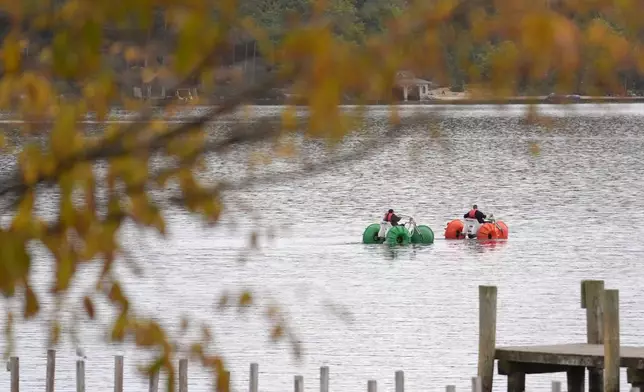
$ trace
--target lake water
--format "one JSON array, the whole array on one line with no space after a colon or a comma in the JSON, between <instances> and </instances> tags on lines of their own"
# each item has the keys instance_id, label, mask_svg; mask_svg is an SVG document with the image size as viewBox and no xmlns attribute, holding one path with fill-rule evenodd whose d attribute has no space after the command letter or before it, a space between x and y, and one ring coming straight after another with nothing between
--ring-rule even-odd
<instances>
[{"instance_id":1,"label":"lake water","mask_svg":"<svg viewBox=\"0 0 644 392\"><path fill-rule=\"evenodd\" d=\"M137 311L172 321L169 325L176 332L180 314L214 325L216 345L232 367L232 386L237 390L247 390L249 362L259 362L261 392L292 391L294 374L303 374L306 392L318 390L319 366L330 366L332 391L365 391L368 379L377 379L379 391L393 391L394 371L404 369L406 391L444 391L445 385L454 384L461 391L470 388L470 379L476 372L478 333L478 285L498 285L497 345L585 342L585 311L580 308L580 280L604 279L608 288L620 289L621 344L644 345L642 325L644 276L639 263L644 261L643 135L644 105L580 105L567 108L543 106L541 110L555 120L552 130L521 123L522 107L465 106L445 108L410 106L403 111L438 111L441 117L422 121L393 141L380 137L387 117L385 109L371 109L369 134L351 138L343 148L348 151L375 140L382 146L366 158L334 166L329 171L290 180L277 177L274 181L226 193L227 209L220 225L210 229L189 214L172 209L167 216L170 232L167 240L129 227L122 240L145 274L138 278L122 264L117 268ZM130 348L106 345L103 336L108 316L105 306L99 303L100 324L83 321L81 335L87 359L86 383L90 391L110 391L113 387L113 355L125 354L125 391L146 391L146 382L136 372L135 364L144 357ZM365 226L377 221L389 207L432 227L437 239L431 246L390 249L384 246L360 244ZM442 239L445 223L465 213L473 203L509 224L510 240L492 245ZM19 324L16 331L22 391L45 390L45 314L36 322ZM305 350L301 364L293 360L288 343L271 344L262 306L273 300L280 304ZM248 152L265 147L253 146L221 157L209 156L210 179L230 174L243 181ZM218 312L214 306L224 290L234 293L250 287L262 304L243 316L234 311ZM75 350L67 338L58 351L56 391L75 391L74 370ZM93 283L97 269L83 268L69 299L72 308ZM33 266L39 294L45 295L51 278L51 264L42 257ZM189 371L190 392L212 389L212 380L194 363ZM527 376L527 391L549 390L551 380L566 380L560 374ZM253 229L260 228L260 250L244 253ZM321 157L319 144L305 145L305 156ZM506 390L506 378L495 374L494 391ZM280 108L261 107L254 110L271 118ZM0 385L8 391L9 373L0 371ZM284 161L276 161L268 170L289 170ZM51 301L45 298L45 309L51 309ZM350 315L339 318L337 309Z\"/></svg>"}]
</instances>

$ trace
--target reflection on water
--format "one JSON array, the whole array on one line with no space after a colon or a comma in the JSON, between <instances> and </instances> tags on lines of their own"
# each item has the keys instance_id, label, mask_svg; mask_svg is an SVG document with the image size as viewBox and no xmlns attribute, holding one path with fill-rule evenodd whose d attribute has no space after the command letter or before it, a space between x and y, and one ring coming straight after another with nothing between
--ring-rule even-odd
<instances>
[{"instance_id":1,"label":"reflection on water","mask_svg":"<svg viewBox=\"0 0 644 392\"><path fill-rule=\"evenodd\" d=\"M214 324L217 344L232 366L234 388L247 389L248 362L260 363L260 390L278 392L291 387L294 373L304 374L306 389L315 388L319 365L330 365L333 389L364 390L367 378L378 379L379 388L392 389L395 370L404 369L408 390L442 390L446 384L455 384L460 391L470 387L470 377L476 372L478 284L499 286L498 344L585 342L584 312L579 307L579 282L586 278L605 279L608 287L620 289L622 343L644 345L644 332L639 326L644 307L641 301L644 278L640 267L644 253L642 214L644 136L639 130L644 112L641 105L612 106L611 110L580 104L575 117L566 117L558 106L541 106L557 119L555 128L545 129L519 123L521 107L511 106L503 113L492 107L441 108L442 118L414 131L393 144L382 145L370 158L336 166L331 171L290 181L277 176L272 182L225 194L226 211L221 225L209 229L182 212L172 211L167 216L170 235L166 241L128 228L122 240L146 275L139 278L121 264L117 270L138 311L176 321L183 314ZM234 292L243 288L253 289L262 303L274 297L288 310L288 319L304 345L304 362L298 366L291 359L288 345L269 343L269 327L261 313L216 312L213 305L224 290ZM87 365L87 384L100 391L112 386L112 354L125 353L127 390L146 390L146 381L138 379L134 366L144 356L129 349L104 345L102 326L84 320L82 337L91 366ZM436 237L434 245L390 248L384 245L361 245L362 230L390 207L432 227ZM443 240L444 225L474 204L509 224L510 238L506 241ZM21 357L21 384L25 390L43 389L45 355L44 320L16 326L17 352ZM245 179L248 154L265 147L255 146L208 158L209 177ZM66 341L57 360L56 390L73 390L75 349ZM40 296L47 292L52 267L41 258L34 262L34 274ZM84 266L69 299L78 302L98 271ZM202 392L212 383L196 364L190 366L190 391ZM565 381L563 375L536 375L528 377L528 389L549 388L551 379ZM245 263L239 263L241 250L247 245L250 232L260 227L259 250L248 253ZM329 312L329 302L351 313L352 323L345 323ZM347 152L373 139L373 135L347 139L342 148ZM302 152L309 157L322 157L321 147L311 143ZM385 110L374 108L374 124L384 124ZM103 322L111 316L99 300L96 311ZM263 170L284 170L286 160L278 160ZM505 378L495 377L495 391L505 390ZM539 155L530 154L532 142L540 143ZM272 241L266 234L267 227L278 228ZM0 373L0 383L7 383L7 373ZM265 116L276 108L261 108Z\"/></svg>"},{"instance_id":2,"label":"reflection on water","mask_svg":"<svg viewBox=\"0 0 644 392\"><path fill-rule=\"evenodd\" d=\"M472 250L476 252L483 253L490 251L494 251L499 250L506 244L507 244L507 240L478 240L474 241L466 241L466 248Z\"/></svg>"},{"instance_id":3,"label":"reflection on water","mask_svg":"<svg viewBox=\"0 0 644 392\"><path fill-rule=\"evenodd\" d=\"M432 245L420 244L412 244L403 246L399 245L389 245L385 244L369 245L362 244L366 252L374 256L374 260L415 260L419 254L424 254L423 251L431 251Z\"/></svg>"}]
</instances>

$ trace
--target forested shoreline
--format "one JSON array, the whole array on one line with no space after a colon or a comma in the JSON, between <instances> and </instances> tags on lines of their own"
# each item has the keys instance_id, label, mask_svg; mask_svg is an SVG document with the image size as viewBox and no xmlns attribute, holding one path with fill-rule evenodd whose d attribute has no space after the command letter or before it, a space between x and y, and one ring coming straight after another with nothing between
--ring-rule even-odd
<instances>
[{"instance_id":1,"label":"forested shoreline","mask_svg":"<svg viewBox=\"0 0 644 392\"><path fill-rule=\"evenodd\" d=\"M436 86L447 87L453 92L465 92L470 85L483 86L499 76L495 66L500 60L512 57L517 69L512 78L514 96L543 96L551 93L589 95L611 97L630 97L644 95L644 82L639 71L644 61L639 61L641 32L610 7L603 12L585 12L570 11L565 2L555 1L549 8L550 18L561 18L574 24L577 34L582 36L580 48L582 62L574 80L565 87L558 87L556 66L545 70L540 77L534 78L534 63L541 60L523 55L520 45L500 32L477 37L477 30L489 29L499 11L492 0L474 0L460 3L450 20L435 29L436 40L442 51L441 66L445 71L438 75L435 70L416 65L411 71L415 77L430 81ZM409 10L411 3L406 0L331 0L326 3L325 17L330 21L336 39L358 48L381 36L386 36L395 25L395 21ZM162 9L157 9L150 18L147 28L130 29L112 26L103 26L103 46L107 48L109 41L132 41L143 46L168 47L153 57L159 60L148 62L149 56L135 67L120 54L109 62L116 72L124 75L119 85L126 90L146 83L140 75L142 67L163 67L165 55L179 38L174 35ZM311 18L314 12L314 0L240 0L237 4L240 20L251 20L271 42L278 46L292 26L301 25ZM236 69L245 83L250 83L279 67L253 36L241 27L229 30L229 44L220 48L215 67L219 70ZM215 99L224 99L238 91L238 85L225 76L218 84L217 92L210 95ZM288 94L283 86L278 89L267 90L256 96L255 100L281 102ZM605 74L598 77L596 67L589 71L582 61L602 61L602 56L621 57L604 67ZM57 32L50 29L35 32L36 40L41 46L52 43ZM11 17L0 15L1 36L6 36L12 28ZM68 80L68 93L81 92L74 85L76 81ZM184 86L195 87L201 83L194 78L185 81ZM351 101L351 92L345 92L344 101ZM217 10L212 10L212 20L217 21ZM536 31L534 36L553 33ZM132 76L127 72L134 68L138 70ZM421 33L418 40L426 39Z\"/></svg>"}]
</instances>

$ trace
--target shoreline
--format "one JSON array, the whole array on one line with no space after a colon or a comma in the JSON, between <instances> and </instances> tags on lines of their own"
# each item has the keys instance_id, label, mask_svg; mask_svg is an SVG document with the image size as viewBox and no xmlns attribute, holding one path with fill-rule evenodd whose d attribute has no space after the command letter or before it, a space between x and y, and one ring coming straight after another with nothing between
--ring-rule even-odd
<instances>
[{"instance_id":1,"label":"shoreline","mask_svg":"<svg viewBox=\"0 0 644 392\"><path fill-rule=\"evenodd\" d=\"M340 106L364 106L368 107L373 106L377 107L384 106L407 106L411 105L418 106L451 105L473 105L526 104L560 105L583 104L599 104L606 103L625 104L644 103L644 96L640 97L612 97L608 96L596 97L582 97L576 100L570 99L562 99L558 101L551 101L543 97L520 97L498 98L436 98L432 99L403 101L358 103L358 102L347 100L340 103ZM261 99L245 102L244 105L263 106L288 106L304 107L309 105L301 103L288 103L284 100ZM217 106L220 102L213 102L212 105L201 105L209 107ZM199 104L193 107L199 107Z\"/></svg>"},{"instance_id":2,"label":"shoreline","mask_svg":"<svg viewBox=\"0 0 644 392\"><path fill-rule=\"evenodd\" d=\"M566 106L597 104L644 104L644 96L642 97L582 97L573 100L569 99L557 101L551 101L541 97L480 98L449 98L409 101L359 103L348 101L339 103L338 106L343 107L359 106L376 108L416 106L473 106L494 105L498 106L509 105L533 105ZM28 119L19 114L0 110L0 124L23 123L52 123L55 119L45 117ZM276 100L258 99L240 104L240 106L273 106L280 107L293 106L297 108L308 108L305 103L288 103L283 100ZM94 120L95 114L88 111L85 115L86 120L81 120L82 123L92 123L133 122L125 118L118 120L109 118L102 120ZM197 109L217 108L222 102L213 102L207 105L188 105L184 107L174 108L175 111L189 111ZM112 105L109 111L125 111L135 117L139 111L130 111L123 105ZM151 109L158 110L164 106L152 104ZM185 121L178 117L175 122Z\"/></svg>"},{"instance_id":3,"label":"shoreline","mask_svg":"<svg viewBox=\"0 0 644 392\"><path fill-rule=\"evenodd\" d=\"M430 105L481 105L504 104L531 104L554 105L594 104L603 103L617 103L621 104L634 103L644 103L644 97L596 97L582 98L578 100L566 100L559 102L549 101L541 98L529 97L515 97L511 98L480 98L482 99L473 98L436 99L432 100L407 102L397 103L406 105L410 104L415 105L421 104Z\"/></svg>"},{"instance_id":4,"label":"shoreline","mask_svg":"<svg viewBox=\"0 0 644 392\"><path fill-rule=\"evenodd\" d=\"M435 95L431 99L417 100L384 102L366 103L365 106L405 105L470 105L493 104L557 104L612 103L644 103L644 96L628 97L594 96L581 96L576 99L566 98L556 98L557 100L549 100L547 96L522 96L500 97L482 97L478 98L465 96L460 93L451 93L446 96L440 98ZM356 104L351 101L346 101L346 104ZM263 100L257 100L259 104ZM279 100L272 100L273 103Z\"/></svg>"},{"instance_id":5,"label":"shoreline","mask_svg":"<svg viewBox=\"0 0 644 392\"><path fill-rule=\"evenodd\" d=\"M644 96L628 97L594 96L582 96L575 99L567 98L555 98L558 100L550 100L545 96L518 96L502 98L498 97L474 98L458 96L436 98L420 100L398 101L374 101L361 103L353 100L341 100L338 106L393 106L424 105L428 106L435 105L479 105L502 104L535 104L558 105L585 104L612 103L626 104L631 103L644 103ZM243 101L239 106L292 106L303 107L308 105L301 102L289 102L284 99L258 99ZM216 107L227 102L225 99L218 99L202 105L197 104L195 105L186 104L185 108L206 107ZM151 108L159 108L165 106L161 104L164 100L154 100ZM126 105L118 104L114 104L109 107L112 109L123 109ZM149 102L146 99L141 102ZM5 112L0 109L0 113Z\"/></svg>"}]
</instances>

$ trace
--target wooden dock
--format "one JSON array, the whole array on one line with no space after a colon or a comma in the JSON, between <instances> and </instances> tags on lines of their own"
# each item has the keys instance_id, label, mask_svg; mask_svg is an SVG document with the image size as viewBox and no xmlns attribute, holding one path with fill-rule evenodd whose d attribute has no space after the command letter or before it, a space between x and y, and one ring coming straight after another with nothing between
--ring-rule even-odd
<instances>
[{"instance_id":1,"label":"wooden dock","mask_svg":"<svg viewBox=\"0 0 644 392\"><path fill-rule=\"evenodd\" d=\"M633 347L620 345L619 320L619 298L617 290L605 290L603 281L582 281L581 307L586 310L587 341L567 344L496 347L497 288L493 286L479 286L479 348L477 376L471 378L471 392L491 392L496 363L499 375L507 376L507 392L525 392L527 374L567 373L567 392L584 392L587 372L589 392L618 392L620 387L620 368L627 368L627 382L631 384L631 392L638 392L644 389L644 346ZM13 356L7 364L7 369L10 373L10 392L20 392L20 358ZM54 380L56 364L56 351L51 349L47 351L46 381L45 392L54 392ZM124 356L114 356L114 392L124 392L123 378ZM178 392L188 392L188 359L179 359ZM85 392L85 361L80 359L76 361L76 392ZM257 363L251 363L250 368L248 392L259 392L259 367ZM324 365L320 370L320 392L330 392L330 370ZM395 392L404 392L404 374L401 369L394 373ZM295 392L304 392L304 378L300 375L295 375L291 389ZM149 392L159 392L159 373L149 375ZM230 392L230 373L222 377L224 385L217 385L217 392ZM366 381L367 392L377 392L377 380ZM561 392L561 382L552 381L552 392ZM445 392L456 392L455 386L448 385ZM0 386L0 391L9 390Z\"/></svg>"},{"instance_id":2,"label":"wooden dock","mask_svg":"<svg viewBox=\"0 0 644 392\"><path fill-rule=\"evenodd\" d=\"M479 286L479 352L478 375L481 379L483 392L491 392L495 361L498 361L498 374L507 376L507 392L525 392L526 375L531 374L558 373L565 372L567 376L567 392L585 392L586 371L588 372L589 392L618 392L620 387L620 368L627 368L627 382L632 385L631 391L644 389L644 346L638 347L620 346L618 290L604 290L604 281L582 281L581 290L581 307L586 309L587 333L587 342L568 344L496 347L496 300L497 288L493 286Z\"/></svg>"}]
</instances>

